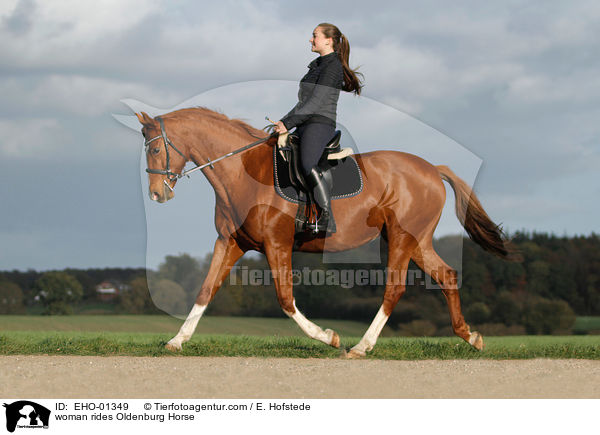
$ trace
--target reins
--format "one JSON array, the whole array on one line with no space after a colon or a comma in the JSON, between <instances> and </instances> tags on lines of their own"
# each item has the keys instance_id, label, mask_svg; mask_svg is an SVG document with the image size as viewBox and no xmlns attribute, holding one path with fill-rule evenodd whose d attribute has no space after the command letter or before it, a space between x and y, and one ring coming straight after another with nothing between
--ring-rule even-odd
<instances>
[{"instance_id":1,"label":"reins","mask_svg":"<svg viewBox=\"0 0 600 435\"><path fill-rule=\"evenodd\" d=\"M277 135L277 133L272 133L268 136L219 157L212 161L207 158L208 162L204 164L195 166L195 167L180 173L175 173L170 170L170 162L169 147L171 147L187 161L187 159L183 153L175 146L167 136L162 117L155 117L159 122L161 131L161 135L155 137L144 142L144 147L147 148L149 144L161 138L163 139L166 155L166 166L164 170L152 169L146 168L146 173L164 175L171 181L184 177L198 170L203 169L209 166L214 169L213 164L265 142L271 138ZM164 180L165 185L170 189L173 190L166 180Z\"/></svg>"}]
</instances>

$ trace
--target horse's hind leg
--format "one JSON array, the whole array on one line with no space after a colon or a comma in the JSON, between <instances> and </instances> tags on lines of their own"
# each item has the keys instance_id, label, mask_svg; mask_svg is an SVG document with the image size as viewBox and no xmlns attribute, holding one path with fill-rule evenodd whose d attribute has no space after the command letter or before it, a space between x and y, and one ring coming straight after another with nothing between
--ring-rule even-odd
<instances>
[{"instance_id":1,"label":"horse's hind leg","mask_svg":"<svg viewBox=\"0 0 600 435\"><path fill-rule=\"evenodd\" d=\"M462 338L478 350L482 350L484 346L482 335L475 331L471 332L469 326L465 321L462 313L459 292L457 286L457 272L445 263L434 250L432 245L429 242L424 248L416 250L417 254L413 258L416 264L434 279L440 286L448 304L453 330L456 335Z\"/></svg>"},{"instance_id":2,"label":"horse's hind leg","mask_svg":"<svg viewBox=\"0 0 600 435\"><path fill-rule=\"evenodd\" d=\"M334 331L330 329L325 330L309 320L297 309L293 295L291 260L292 253L291 246L269 246L265 247L265 252L268 261L273 273L273 278L276 288L278 300L285 314L294 320L306 335L336 348L340 346L340 340L338 334Z\"/></svg>"},{"instance_id":3,"label":"horse's hind leg","mask_svg":"<svg viewBox=\"0 0 600 435\"><path fill-rule=\"evenodd\" d=\"M406 290L405 284L411 253L416 245L415 239L407 233L403 232L393 235L390 230L388 244L389 246L386 285L383 302L379 310L365 334L357 345L350 350L347 356L349 358L358 358L366 356L366 352L372 350L382 330L390 316L394 308Z\"/></svg>"},{"instance_id":4,"label":"horse's hind leg","mask_svg":"<svg viewBox=\"0 0 600 435\"><path fill-rule=\"evenodd\" d=\"M207 306L214 296L223 282L230 272L231 268L244 253L237 243L234 239L228 239L218 238L215 244L213 255L208 274L204 281L196 299L196 302L177 335L166 344L167 349L173 351L178 351L182 349L182 344L190 339L195 330L197 325Z\"/></svg>"}]
</instances>

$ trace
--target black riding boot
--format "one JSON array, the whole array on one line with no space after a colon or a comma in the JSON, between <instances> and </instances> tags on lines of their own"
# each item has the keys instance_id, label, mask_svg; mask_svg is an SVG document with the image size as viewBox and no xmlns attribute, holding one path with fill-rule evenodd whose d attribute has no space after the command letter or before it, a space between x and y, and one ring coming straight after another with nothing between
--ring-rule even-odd
<instances>
[{"instance_id":1,"label":"black riding boot","mask_svg":"<svg viewBox=\"0 0 600 435\"><path fill-rule=\"evenodd\" d=\"M313 166L310 173L305 177L312 190L312 195L321 212L316 224L309 224L308 228L315 232L319 232L336 233L336 228L331 209L331 193L332 183L330 179L325 179L320 170Z\"/></svg>"}]
</instances>

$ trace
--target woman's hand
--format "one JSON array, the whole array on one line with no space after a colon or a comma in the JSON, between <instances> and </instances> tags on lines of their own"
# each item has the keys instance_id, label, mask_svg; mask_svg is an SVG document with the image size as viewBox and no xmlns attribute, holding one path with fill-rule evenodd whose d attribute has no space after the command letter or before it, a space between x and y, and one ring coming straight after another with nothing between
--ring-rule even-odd
<instances>
[{"instance_id":1,"label":"woman's hand","mask_svg":"<svg viewBox=\"0 0 600 435\"><path fill-rule=\"evenodd\" d=\"M285 126L282 121L278 121L278 122L274 124L274 131L280 134L283 134L287 132L287 128Z\"/></svg>"}]
</instances>

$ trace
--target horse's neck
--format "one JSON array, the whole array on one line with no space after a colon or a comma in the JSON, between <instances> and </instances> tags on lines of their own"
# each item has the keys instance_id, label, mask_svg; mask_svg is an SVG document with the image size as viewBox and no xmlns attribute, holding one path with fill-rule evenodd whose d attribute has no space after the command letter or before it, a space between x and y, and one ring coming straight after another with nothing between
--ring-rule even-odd
<instances>
[{"instance_id":1,"label":"horse's neck","mask_svg":"<svg viewBox=\"0 0 600 435\"><path fill-rule=\"evenodd\" d=\"M233 183L231 171L234 170L235 162L227 161L232 159L225 159L206 167L202 171L212 186L217 196L225 198L228 189ZM202 148L195 148L190 151L191 160L197 165L203 165L215 160L230 151L219 150L208 146L206 149Z\"/></svg>"},{"instance_id":2,"label":"horse's neck","mask_svg":"<svg viewBox=\"0 0 600 435\"><path fill-rule=\"evenodd\" d=\"M258 181L268 183L268 179L263 180L265 171L259 171L270 155L270 151L264 149L266 145L262 144L241 153L224 159L211 166L206 167L203 172L215 191L216 196L227 203L232 196L232 192L243 196L246 189L251 195L252 183L243 182L243 174L247 174ZM196 136L200 139L197 146L190 149L191 160L198 165L205 164L254 141L254 138L241 138L237 135L220 135L212 133Z\"/></svg>"}]
</instances>

